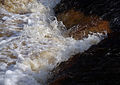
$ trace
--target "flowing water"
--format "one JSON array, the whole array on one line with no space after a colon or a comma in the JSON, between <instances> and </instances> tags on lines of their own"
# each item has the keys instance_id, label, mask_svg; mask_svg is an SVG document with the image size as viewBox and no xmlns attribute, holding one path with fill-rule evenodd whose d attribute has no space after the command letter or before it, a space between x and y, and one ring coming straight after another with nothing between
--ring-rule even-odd
<instances>
[{"instance_id":1,"label":"flowing water","mask_svg":"<svg viewBox=\"0 0 120 85\"><path fill-rule=\"evenodd\" d=\"M60 0L41 0L37 1L31 0L4 0L4 4L0 5L0 57L0 85L46 85L47 79L50 78L50 71L57 66L60 62L68 60L71 56L75 54L80 52L84 52L86 50L92 45L96 44L101 41L104 37L102 34L98 33L94 33L93 35L89 35L88 38L85 38L81 40L76 40L71 37L65 37L64 33L67 32L64 25L63 26L62 22L58 22L55 16L54 15L53 8L56 4L60 2ZM1 3L3 3L2 0Z\"/></svg>"}]
</instances>

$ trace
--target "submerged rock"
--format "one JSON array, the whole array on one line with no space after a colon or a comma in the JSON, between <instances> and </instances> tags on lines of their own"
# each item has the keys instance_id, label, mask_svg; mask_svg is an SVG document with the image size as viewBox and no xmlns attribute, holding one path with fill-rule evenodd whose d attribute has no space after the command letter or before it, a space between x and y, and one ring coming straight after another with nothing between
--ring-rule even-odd
<instances>
[{"instance_id":1,"label":"submerged rock","mask_svg":"<svg viewBox=\"0 0 120 85\"><path fill-rule=\"evenodd\" d=\"M101 33L105 33L106 30L106 33L110 33L111 31L109 26L109 22L101 19L99 17L95 16L86 16L82 13L78 11L76 11L72 9L70 10L69 10L65 12L61 13L57 15L58 20L63 22L63 23L66 27L68 30L66 34L68 36L70 36L76 39L82 39L82 38L87 36L88 34L93 33L98 33L96 32Z\"/></svg>"},{"instance_id":2,"label":"submerged rock","mask_svg":"<svg viewBox=\"0 0 120 85\"><path fill-rule=\"evenodd\" d=\"M99 16L104 19L109 21L110 23L111 28L115 31L115 30L119 30L120 24L120 1L118 0L68 0L70 1L65 0L61 0L61 2L54 8L56 16L57 14L58 16L58 14L68 10L72 8L74 8L76 10L83 12L87 15L91 14Z\"/></svg>"},{"instance_id":3,"label":"submerged rock","mask_svg":"<svg viewBox=\"0 0 120 85\"><path fill-rule=\"evenodd\" d=\"M22 14L30 11L27 9L27 5L35 0L0 0L0 6L4 7L7 11L14 13L18 13Z\"/></svg>"}]
</instances>

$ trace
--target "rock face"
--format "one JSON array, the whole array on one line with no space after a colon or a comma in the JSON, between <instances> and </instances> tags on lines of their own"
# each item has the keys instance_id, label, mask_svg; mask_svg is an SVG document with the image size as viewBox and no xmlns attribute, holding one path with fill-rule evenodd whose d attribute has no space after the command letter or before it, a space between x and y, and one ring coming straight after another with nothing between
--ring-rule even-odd
<instances>
[{"instance_id":1,"label":"rock face","mask_svg":"<svg viewBox=\"0 0 120 85\"><path fill-rule=\"evenodd\" d=\"M91 33L95 33L99 32L100 33L104 33L106 31L108 33L112 32L111 31L109 26L109 22L101 19L99 17L95 16L86 16L82 13L78 11L76 11L72 9L70 10L69 10L65 12L58 14L57 17L59 21L63 21L63 23L66 27L68 30L66 34L68 36L70 36L76 39L82 39L82 38L87 36L87 35Z\"/></svg>"},{"instance_id":2,"label":"rock face","mask_svg":"<svg viewBox=\"0 0 120 85\"><path fill-rule=\"evenodd\" d=\"M117 32L110 34L108 37L97 45L93 46L88 50L85 52L81 54L80 53L76 55L70 59L66 62L61 63L58 67L54 69L54 72L55 74L53 78L51 83L48 85L119 85L120 83L119 78L120 80L120 75L119 77L120 71L120 44L119 46L120 40L120 32Z\"/></svg>"},{"instance_id":3,"label":"rock face","mask_svg":"<svg viewBox=\"0 0 120 85\"><path fill-rule=\"evenodd\" d=\"M106 20L108 20L110 23L111 28L114 30L119 30L120 24L120 0L68 0L70 1L65 0L61 0L61 3L57 5L55 9L54 8L56 15L57 15L62 12L70 9L73 8L76 10L78 10L85 13L87 15L91 14L99 16Z\"/></svg>"},{"instance_id":4,"label":"rock face","mask_svg":"<svg viewBox=\"0 0 120 85\"><path fill-rule=\"evenodd\" d=\"M97 45L93 46L88 50L86 52L77 54L72 57L72 58L65 62L61 63L58 67L53 70L54 74L53 78L50 81L49 85L120 85L120 75L119 77L120 71L120 44L119 46L120 40L120 1L118 0L68 0L70 1L65 0L61 0L61 3L59 4L54 8L56 16L58 17L58 20L62 20L63 22L66 26L68 30L73 29L72 31L68 32L69 37L70 36L72 36L76 39L79 39L78 36L80 37L82 34L79 32L83 31L87 33L88 33L88 31L98 32L98 31L102 32L104 27L104 29L106 29L109 34L107 35L109 36ZM111 30L107 28L109 28L110 27L114 32L111 33ZM76 28L79 29L80 30L75 30ZM87 26L88 27L84 27L82 26ZM109 27L109 23L110 21L110 25ZM84 28L82 29L81 27L83 27ZM77 38L76 37L77 34Z\"/></svg>"}]
</instances>

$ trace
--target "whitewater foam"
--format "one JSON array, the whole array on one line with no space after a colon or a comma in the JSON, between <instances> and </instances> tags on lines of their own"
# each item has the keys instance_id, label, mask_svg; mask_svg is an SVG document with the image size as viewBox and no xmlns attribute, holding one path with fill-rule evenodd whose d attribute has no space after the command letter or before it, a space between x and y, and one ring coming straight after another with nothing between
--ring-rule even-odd
<instances>
[{"instance_id":1,"label":"whitewater foam","mask_svg":"<svg viewBox=\"0 0 120 85\"><path fill-rule=\"evenodd\" d=\"M105 36L100 33L94 33L93 35L89 35L88 38L84 38L83 40L76 40L71 37L66 37L64 36L64 32L66 32L65 26L54 17L54 13L52 8L58 3L61 1L59 0L41 0L37 1L32 2L34 3L29 3L25 8L30 11L28 12L24 14L19 14L11 13L2 8L1 7L0 13L6 15L1 18L1 20L0 24L4 24L6 26L0 28L1 29L0 33L5 32L11 32L12 34L8 36L4 35L1 36L0 39L0 85L42 85L46 84L47 80L50 76L49 72L54 68L56 67L56 65L62 62L67 60L73 55L80 52L84 52L86 50L92 45L99 43Z\"/></svg>"}]
</instances>

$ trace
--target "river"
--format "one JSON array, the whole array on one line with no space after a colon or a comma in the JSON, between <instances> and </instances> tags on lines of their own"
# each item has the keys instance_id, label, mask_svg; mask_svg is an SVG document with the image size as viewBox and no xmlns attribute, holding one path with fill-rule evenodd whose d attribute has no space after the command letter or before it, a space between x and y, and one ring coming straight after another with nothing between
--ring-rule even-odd
<instances>
[{"instance_id":1,"label":"river","mask_svg":"<svg viewBox=\"0 0 120 85\"><path fill-rule=\"evenodd\" d=\"M54 14L53 8L57 5L56 4L60 2L60 0L37 0L39 1L33 0L4 0L4 2L1 0L0 5L0 85L47 85L47 79L51 77L52 75L50 74L51 70L57 66L60 62L67 61L71 56L76 54L80 52L84 52L86 50L91 46L100 42L104 37L101 33L90 35L86 38L79 40L75 40L74 38L70 37L65 37L67 36L63 33L67 32L66 28L62 22L58 21Z\"/></svg>"}]
</instances>

